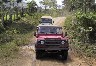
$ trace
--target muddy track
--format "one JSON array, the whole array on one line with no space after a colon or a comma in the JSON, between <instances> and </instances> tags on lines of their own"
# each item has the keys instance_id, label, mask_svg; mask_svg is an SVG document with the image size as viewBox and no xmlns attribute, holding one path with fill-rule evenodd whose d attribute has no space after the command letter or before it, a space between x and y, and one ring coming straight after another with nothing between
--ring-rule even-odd
<instances>
[{"instance_id":1,"label":"muddy track","mask_svg":"<svg viewBox=\"0 0 96 66\"><path fill-rule=\"evenodd\" d=\"M21 47L21 49L20 53L22 56L23 57L19 59L21 60L16 60L16 62L15 63L11 63L11 65L6 65L9 66L94 66L96 65L91 65L87 63L84 59L82 59L78 56L76 52L74 52L74 47L73 49L70 45L69 55L67 60L65 61L60 60L60 57L57 55L51 55L53 54L49 55L45 55L45 57L39 60L36 60L35 55L35 47L34 49L35 42L35 38L31 39L32 43L29 44L29 45ZM54 24L56 25L63 26L64 22L64 20L67 18L63 17L56 17L58 18L54 18L55 23Z\"/></svg>"}]
</instances>

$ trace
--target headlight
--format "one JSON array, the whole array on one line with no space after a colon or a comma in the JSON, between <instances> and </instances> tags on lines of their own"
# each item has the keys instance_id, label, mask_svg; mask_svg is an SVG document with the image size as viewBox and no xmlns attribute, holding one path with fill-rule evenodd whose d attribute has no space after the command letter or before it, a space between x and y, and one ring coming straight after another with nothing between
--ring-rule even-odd
<instances>
[{"instance_id":1,"label":"headlight","mask_svg":"<svg viewBox=\"0 0 96 66\"><path fill-rule=\"evenodd\" d=\"M41 41L41 44L44 44L44 41Z\"/></svg>"},{"instance_id":2,"label":"headlight","mask_svg":"<svg viewBox=\"0 0 96 66\"><path fill-rule=\"evenodd\" d=\"M62 41L61 44L65 44L65 41Z\"/></svg>"}]
</instances>

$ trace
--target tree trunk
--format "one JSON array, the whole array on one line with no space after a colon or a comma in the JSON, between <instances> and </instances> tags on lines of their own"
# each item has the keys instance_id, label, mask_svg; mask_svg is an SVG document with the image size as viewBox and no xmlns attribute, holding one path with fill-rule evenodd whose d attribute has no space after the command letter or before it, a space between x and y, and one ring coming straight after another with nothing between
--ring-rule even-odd
<instances>
[{"instance_id":1,"label":"tree trunk","mask_svg":"<svg viewBox=\"0 0 96 66\"><path fill-rule=\"evenodd\" d=\"M10 13L10 17L9 20L11 24L12 22L12 13Z\"/></svg>"},{"instance_id":2,"label":"tree trunk","mask_svg":"<svg viewBox=\"0 0 96 66\"><path fill-rule=\"evenodd\" d=\"M16 19L18 19L18 9L16 9Z\"/></svg>"},{"instance_id":3,"label":"tree trunk","mask_svg":"<svg viewBox=\"0 0 96 66\"><path fill-rule=\"evenodd\" d=\"M15 19L15 11L14 13L14 21Z\"/></svg>"},{"instance_id":4,"label":"tree trunk","mask_svg":"<svg viewBox=\"0 0 96 66\"><path fill-rule=\"evenodd\" d=\"M6 20L7 22L7 17L8 13L6 11Z\"/></svg>"},{"instance_id":5,"label":"tree trunk","mask_svg":"<svg viewBox=\"0 0 96 66\"><path fill-rule=\"evenodd\" d=\"M2 25L4 28L4 12L3 8L4 8L2 4L1 9L1 17Z\"/></svg>"},{"instance_id":6,"label":"tree trunk","mask_svg":"<svg viewBox=\"0 0 96 66\"><path fill-rule=\"evenodd\" d=\"M18 4L17 2L16 13L16 19L18 19Z\"/></svg>"},{"instance_id":7,"label":"tree trunk","mask_svg":"<svg viewBox=\"0 0 96 66\"><path fill-rule=\"evenodd\" d=\"M45 4L45 12L46 14L47 7Z\"/></svg>"}]
</instances>

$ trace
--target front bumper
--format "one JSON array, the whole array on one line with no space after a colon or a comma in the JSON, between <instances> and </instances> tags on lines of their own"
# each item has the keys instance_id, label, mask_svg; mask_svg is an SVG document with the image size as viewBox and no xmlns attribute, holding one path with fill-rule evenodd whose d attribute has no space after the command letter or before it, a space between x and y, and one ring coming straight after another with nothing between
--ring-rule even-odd
<instances>
[{"instance_id":1,"label":"front bumper","mask_svg":"<svg viewBox=\"0 0 96 66\"><path fill-rule=\"evenodd\" d=\"M39 44L35 44L35 50L39 50L50 51L58 51L65 50L69 50L69 44L67 43L63 44L42 44L44 45Z\"/></svg>"},{"instance_id":2,"label":"front bumper","mask_svg":"<svg viewBox=\"0 0 96 66\"><path fill-rule=\"evenodd\" d=\"M55 47L57 48L53 47L49 47L45 48L47 47L43 48L45 47L41 48L36 48L35 46L35 50L39 50L50 51L58 51L65 50L69 50L69 48L65 48Z\"/></svg>"}]
</instances>

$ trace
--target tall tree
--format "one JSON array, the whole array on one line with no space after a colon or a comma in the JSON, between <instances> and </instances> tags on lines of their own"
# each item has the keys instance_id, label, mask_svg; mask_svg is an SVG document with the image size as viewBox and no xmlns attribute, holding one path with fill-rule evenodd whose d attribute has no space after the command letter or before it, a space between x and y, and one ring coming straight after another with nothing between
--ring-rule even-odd
<instances>
[{"instance_id":1,"label":"tall tree","mask_svg":"<svg viewBox=\"0 0 96 66\"><path fill-rule=\"evenodd\" d=\"M51 5L52 8L57 9L57 1L55 0L51 0L50 4L48 5Z\"/></svg>"},{"instance_id":2,"label":"tall tree","mask_svg":"<svg viewBox=\"0 0 96 66\"><path fill-rule=\"evenodd\" d=\"M44 5L45 10L45 12L47 8L51 6L50 5L51 0L42 0L44 1L40 1L40 4Z\"/></svg>"},{"instance_id":3,"label":"tall tree","mask_svg":"<svg viewBox=\"0 0 96 66\"><path fill-rule=\"evenodd\" d=\"M6 0L2 0L1 2L0 0L1 10L1 14L2 26L5 27L4 18L4 7L3 3L9 2Z\"/></svg>"},{"instance_id":4,"label":"tall tree","mask_svg":"<svg viewBox=\"0 0 96 66\"><path fill-rule=\"evenodd\" d=\"M85 12L85 14L87 10L88 12L93 4L94 4L95 0L65 0L62 2L66 9L69 9L71 11L78 9L79 9Z\"/></svg>"},{"instance_id":5,"label":"tall tree","mask_svg":"<svg viewBox=\"0 0 96 66\"><path fill-rule=\"evenodd\" d=\"M55 0L42 0L44 1L40 1L41 5L43 5L45 9L45 13L48 13L46 12L52 9L53 10L57 9L57 1Z\"/></svg>"},{"instance_id":6,"label":"tall tree","mask_svg":"<svg viewBox=\"0 0 96 66\"><path fill-rule=\"evenodd\" d=\"M30 15L32 13L37 12L37 5L35 1L33 0L32 1L28 3L28 8Z\"/></svg>"},{"instance_id":7,"label":"tall tree","mask_svg":"<svg viewBox=\"0 0 96 66\"><path fill-rule=\"evenodd\" d=\"M18 7L18 3L22 2L22 0L17 0L17 7L15 9L16 13L16 17L18 20L18 10L19 12Z\"/></svg>"}]
</instances>

